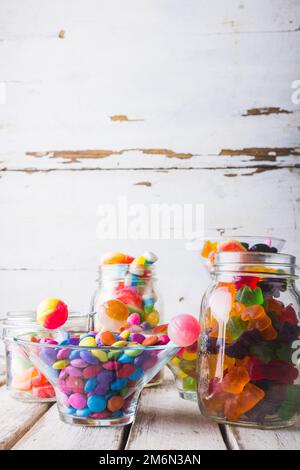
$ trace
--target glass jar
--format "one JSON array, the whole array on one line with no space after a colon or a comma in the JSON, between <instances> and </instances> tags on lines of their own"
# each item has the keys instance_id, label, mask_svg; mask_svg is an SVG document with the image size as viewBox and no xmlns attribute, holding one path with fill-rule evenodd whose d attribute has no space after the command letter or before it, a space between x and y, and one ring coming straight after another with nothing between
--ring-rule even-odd
<instances>
[{"instance_id":1,"label":"glass jar","mask_svg":"<svg viewBox=\"0 0 300 470\"><path fill-rule=\"evenodd\" d=\"M104 311L104 306L108 301L117 300L126 306L127 313L132 314L137 312L137 326L143 329L148 330L163 322L163 306L162 297L157 290L154 265L149 265L143 276L134 275L130 273L128 264L108 264L99 267L98 286L92 298L90 313L90 329L98 331L107 329L113 331L117 331L128 323L126 321L120 322L116 319L114 320L108 319ZM162 371L149 382L149 386L161 383L162 379Z\"/></svg>"},{"instance_id":2,"label":"glass jar","mask_svg":"<svg viewBox=\"0 0 300 470\"><path fill-rule=\"evenodd\" d=\"M17 335L27 333L35 333L44 329L36 322L36 313L33 311L13 311L7 313L5 317L0 319L2 332L2 338L5 342L6 362L6 384L13 397L24 401L41 402L55 401L55 392L52 386L41 372L35 368L23 350L12 339ZM88 316L75 312L70 312L65 326L71 329L75 332L82 331L86 331L88 326Z\"/></svg>"},{"instance_id":3,"label":"glass jar","mask_svg":"<svg viewBox=\"0 0 300 470\"><path fill-rule=\"evenodd\" d=\"M239 252L223 252L216 255L212 277L212 283L203 297L200 316L201 328L198 358L198 401L201 412L217 422L269 429L289 426L294 424L300 408L300 387L299 370L300 348L299 306L300 298L295 285L295 257L286 254Z\"/></svg>"}]
</instances>

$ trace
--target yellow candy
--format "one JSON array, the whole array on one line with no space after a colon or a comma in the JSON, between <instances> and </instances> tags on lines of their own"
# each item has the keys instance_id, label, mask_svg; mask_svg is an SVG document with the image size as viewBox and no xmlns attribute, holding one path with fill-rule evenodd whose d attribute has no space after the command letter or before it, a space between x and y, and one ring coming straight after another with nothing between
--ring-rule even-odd
<instances>
[{"instance_id":1,"label":"yellow candy","mask_svg":"<svg viewBox=\"0 0 300 470\"><path fill-rule=\"evenodd\" d=\"M189 376L183 371L181 369L178 373L178 377L181 379L183 379Z\"/></svg>"},{"instance_id":2,"label":"yellow candy","mask_svg":"<svg viewBox=\"0 0 300 470\"><path fill-rule=\"evenodd\" d=\"M181 362L179 358L177 357L173 357L175 358L171 359L171 363L176 366L178 366L180 363Z\"/></svg>"},{"instance_id":3,"label":"yellow candy","mask_svg":"<svg viewBox=\"0 0 300 470\"><path fill-rule=\"evenodd\" d=\"M65 368L69 363L69 361L67 360L58 360L60 361L56 361L52 366L53 369L59 370Z\"/></svg>"},{"instance_id":4,"label":"yellow candy","mask_svg":"<svg viewBox=\"0 0 300 470\"><path fill-rule=\"evenodd\" d=\"M145 316L144 321L149 322L152 326L156 326L159 322L160 318L159 313L158 314L157 310L153 310L152 312L146 315Z\"/></svg>"},{"instance_id":5,"label":"yellow candy","mask_svg":"<svg viewBox=\"0 0 300 470\"><path fill-rule=\"evenodd\" d=\"M105 351L101 350L90 350L91 354L97 358L98 358L99 361L104 363L105 362L107 361L107 353Z\"/></svg>"},{"instance_id":6,"label":"yellow candy","mask_svg":"<svg viewBox=\"0 0 300 470\"><path fill-rule=\"evenodd\" d=\"M188 361L193 361L197 359L197 353L187 351L186 349L183 353L183 359L184 359Z\"/></svg>"},{"instance_id":7,"label":"yellow candy","mask_svg":"<svg viewBox=\"0 0 300 470\"><path fill-rule=\"evenodd\" d=\"M85 346L92 347L97 346L97 344L96 340L92 337L86 337L84 338L80 341L79 346Z\"/></svg>"},{"instance_id":8,"label":"yellow candy","mask_svg":"<svg viewBox=\"0 0 300 470\"><path fill-rule=\"evenodd\" d=\"M130 330L125 330L120 334L118 335L126 340L128 339L131 333Z\"/></svg>"},{"instance_id":9,"label":"yellow candy","mask_svg":"<svg viewBox=\"0 0 300 470\"><path fill-rule=\"evenodd\" d=\"M147 261L145 257L144 256L140 256L134 259L134 263L137 265L141 265L143 266L146 262Z\"/></svg>"},{"instance_id":10,"label":"yellow candy","mask_svg":"<svg viewBox=\"0 0 300 470\"><path fill-rule=\"evenodd\" d=\"M122 340L118 341L112 344L112 347L123 347L127 345L127 341L120 341Z\"/></svg>"}]
</instances>

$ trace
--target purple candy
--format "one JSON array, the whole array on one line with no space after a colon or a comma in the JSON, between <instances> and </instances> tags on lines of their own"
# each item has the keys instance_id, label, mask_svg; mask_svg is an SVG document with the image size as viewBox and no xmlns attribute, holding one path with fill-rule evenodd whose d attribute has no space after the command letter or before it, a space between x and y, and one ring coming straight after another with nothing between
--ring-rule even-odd
<instances>
[{"instance_id":1,"label":"purple candy","mask_svg":"<svg viewBox=\"0 0 300 470\"><path fill-rule=\"evenodd\" d=\"M99 372L97 376L97 379L99 383L110 383L115 377L115 376L114 372L110 371L106 371L104 370L100 372Z\"/></svg>"},{"instance_id":2,"label":"purple candy","mask_svg":"<svg viewBox=\"0 0 300 470\"><path fill-rule=\"evenodd\" d=\"M144 361L148 359L149 355L149 352L145 350L142 353L134 358L134 362L133 360L135 366L140 366Z\"/></svg>"},{"instance_id":3,"label":"purple candy","mask_svg":"<svg viewBox=\"0 0 300 470\"><path fill-rule=\"evenodd\" d=\"M131 341L134 342L141 344L142 344L145 338L145 336L139 333L133 333L130 337Z\"/></svg>"},{"instance_id":4,"label":"purple candy","mask_svg":"<svg viewBox=\"0 0 300 470\"><path fill-rule=\"evenodd\" d=\"M59 349L59 350L57 354L57 360L60 360L67 359L71 351L70 349L66 348L63 348Z\"/></svg>"},{"instance_id":5,"label":"purple candy","mask_svg":"<svg viewBox=\"0 0 300 470\"><path fill-rule=\"evenodd\" d=\"M153 357L150 357L143 362L141 366L143 370L151 369L157 362L157 358L152 356Z\"/></svg>"},{"instance_id":6,"label":"purple candy","mask_svg":"<svg viewBox=\"0 0 300 470\"><path fill-rule=\"evenodd\" d=\"M43 348L40 353L40 357L44 363L51 366L56 360L57 356L57 352L54 348L50 348L50 347L48 348Z\"/></svg>"},{"instance_id":7,"label":"purple candy","mask_svg":"<svg viewBox=\"0 0 300 470\"><path fill-rule=\"evenodd\" d=\"M81 359L87 363L95 365L97 365L99 364L99 360L93 355L88 351L81 351L80 354Z\"/></svg>"},{"instance_id":8,"label":"purple candy","mask_svg":"<svg viewBox=\"0 0 300 470\"><path fill-rule=\"evenodd\" d=\"M144 321L146 322L142 322L142 324L140 325L143 330L148 330L152 329L152 325L148 322Z\"/></svg>"},{"instance_id":9,"label":"purple candy","mask_svg":"<svg viewBox=\"0 0 300 470\"><path fill-rule=\"evenodd\" d=\"M88 366L88 365L89 364L80 358L76 359L75 359L71 361L71 364L73 367L82 368L82 369Z\"/></svg>"},{"instance_id":10,"label":"purple candy","mask_svg":"<svg viewBox=\"0 0 300 470\"><path fill-rule=\"evenodd\" d=\"M78 377L82 376L82 370L76 368L72 366L67 366L66 369L65 369L67 373L71 376Z\"/></svg>"},{"instance_id":11,"label":"purple candy","mask_svg":"<svg viewBox=\"0 0 300 470\"><path fill-rule=\"evenodd\" d=\"M71 337L69 340L69 344L72 345L78 346L77 345L79 344L80 340L78 337Z\"/></svg>"},{"instance_id":12,"label":"purple candy","mask_svg":"<svg viewBox=\"0 0 300 470\"><path fill-rule=\"evenodd\" d=\"M94 391L96 395L105 395L107 394L110 388L110 384L107 382L101 382L95 387Z\"/></svg>"},{"instance_id":13,"label":"purple candy","mask_svg":"<svg viewBox=\"0 0 300 470\"><path fill-rule=\"evenodd\" d=\"M78 393L73 393L69 398L69 405L76 409L82 409L86 407L87 403L86 397L82 394Z\"/></svg>"}]
</instances>

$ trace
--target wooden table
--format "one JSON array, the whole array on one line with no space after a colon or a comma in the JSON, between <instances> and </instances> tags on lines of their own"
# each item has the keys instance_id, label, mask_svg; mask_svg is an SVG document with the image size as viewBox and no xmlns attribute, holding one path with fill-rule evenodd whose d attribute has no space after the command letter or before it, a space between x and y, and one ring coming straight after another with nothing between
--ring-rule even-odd
<instances>
[{"instance_id":1,"label":"wooden table","mask_svg":"<svg viewBox=\"0 0 300 470\"><path fill-rule=\"evenodd\" d=\"M225 450L264 449L277 450L300 449L300 433L298 428L272 431L263 431L227 426L220 426L205 419L199 413L197 403L182 400L177 393L170 373L166 370L164 383L160 386L146 389L142 392L135 423L130 426L110 428L95 428L72 426L64 423L59 419L56 404L30 404L17 401L11 398L4 384L0 389L0 401L5 415L0 428L0 449L26 450L37 449L128 450L146 449L151 450L185 450L194 449Z\"/></svg>"}]
</instances>

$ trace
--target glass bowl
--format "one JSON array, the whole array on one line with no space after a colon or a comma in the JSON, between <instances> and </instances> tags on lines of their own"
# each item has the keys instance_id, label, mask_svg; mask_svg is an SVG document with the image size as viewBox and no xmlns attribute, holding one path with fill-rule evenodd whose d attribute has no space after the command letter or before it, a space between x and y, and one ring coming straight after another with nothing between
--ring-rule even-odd
<instances>
[{"instance_id":1,"label":"glass bowl","mask_svg":"<svg viewBox=\"0 0 300 470\"><path fill-rule=\"evenodd\" d=\"M153 346L127 346L121 347L103 346L87 347L72 345L61 345L36 342L42 338L42 334L27 335L18 335L14 340L25 352L33 363L45 376L54 387L56 396L59 415L64 422L88 426L104 426L125 425L131 423L134 419L139 395L142 389L162 368L177 352L180 348L173 344Z\"/></svg>"}]
</instances>

